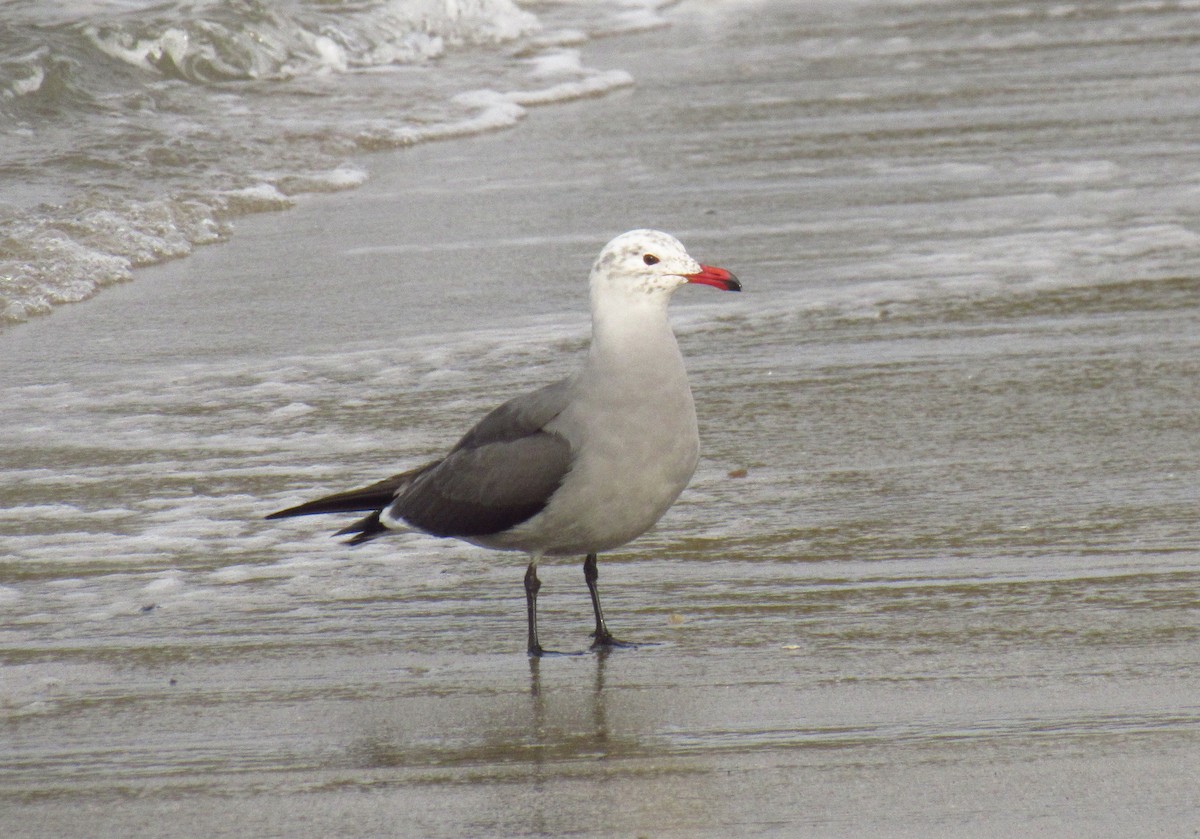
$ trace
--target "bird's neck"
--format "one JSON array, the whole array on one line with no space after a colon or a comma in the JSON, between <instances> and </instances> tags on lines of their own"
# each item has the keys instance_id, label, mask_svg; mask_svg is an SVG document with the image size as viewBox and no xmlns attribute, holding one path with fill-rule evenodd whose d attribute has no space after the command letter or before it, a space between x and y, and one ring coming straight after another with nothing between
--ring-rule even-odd
<instances>
[{"instance_id":1,"label":"bird's neck","mask_svg":"<svg viewBox=\"0 0 1200 839\"><path fill-rule=\"evenodd\" d=\"M594 301L592 340L589 356L589 363L607 369L637 370L682 373L682 359L667 316L667 298L657 296L637 295L627 299Z\"/></svg>"}]
</instances>

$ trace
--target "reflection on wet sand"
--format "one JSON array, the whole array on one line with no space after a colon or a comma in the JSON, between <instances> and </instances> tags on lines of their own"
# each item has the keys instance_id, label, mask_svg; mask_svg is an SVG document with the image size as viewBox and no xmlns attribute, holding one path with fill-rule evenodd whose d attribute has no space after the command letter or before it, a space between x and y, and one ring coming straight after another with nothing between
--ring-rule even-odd
<instances>
[{"instance_id":1,"label":"reflection on wet sand","mask_svg":"<svg viewBox=\"0 0 1200 839\"><path fill-rule=\"evenodd\" d=\"M470 701L459 710L464 715L455 719L440 718L435 730L415 730L408 725L409 716L386 715L385 722L370 736L356 741L349 746L349 762L367 769L396 768L410 769L502 767L500 774L507 774L515 767L525 767L531 772L563 762L644 755L650 753L647 738L630 730L631 719L625 718L621 736L614 737L608 723L609 704L616 697L604 689L610 651L604 650L580 656L585 669L574 667L569 689L544 690L542 675L543 661L538 657L529 657L528 691L517 690L515 685L486 695L486 702ZM443 709L454 701L434 695L420 700ZM590 670L590 689L584 691L576 679ZM435 732L461 731L462 737L441 737Z\"/></svg>"}]
</instances>

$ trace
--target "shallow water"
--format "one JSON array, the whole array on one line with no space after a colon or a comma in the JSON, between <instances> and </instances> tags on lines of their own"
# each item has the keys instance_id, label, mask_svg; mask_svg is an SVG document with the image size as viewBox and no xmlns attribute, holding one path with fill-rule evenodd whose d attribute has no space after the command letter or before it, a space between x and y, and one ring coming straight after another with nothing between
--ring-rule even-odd
<instances>
[{"instance_id":1,"label":"shallow water","mask_svg":"<svg viewBox=\"0 0 1200 839\"><path fill-rule=\"evenodd\" d=\"M1196 514L1200 493L1200 287L1191 146L1199 115L1187 87L1195 13L1166 3L1133 6L681 4L668 12L673 28L593 44L588 64L630 70L639 85L608 97L535 113L515 131L363 158L367 187L241 222L235 239L0 335L4 392L0 402L2 737L0 822L6 835L453 835L1180 836L1195 830L1200 747ZM349 550L327 537L332 521L261 522L265 512L422 461L503 396L570 371L586 341L583 275L607 235L644 223L676 231L699 259L735 270L747 288L740 296L686 288L673 306L700 413L704 458L693 485L653 533L601 560L601 586L614 632L651 645L607 655L525 659L521 559L412 535ZM585 649L591 617L578 565L545 566L542 642L570 653Z\"/></svg>"},{"instance_id":2,"label":"shallow water","mask_svg":"<svg viewBox=\"0 0 1200 839\"><path fill-rule=\"evenodd\" d=\"M183 3L154 0L103 0L71 4L0 0L0 315L0 328L87 298L131 277L135 269L187 256L198 246L225 241L243 215L287 209L307 194L354 189L369 176L352 158L370 150L393 149L512 127L531 107L599 95L633 83L621 68L599 71L582 64L578 48L591 39L661 26L657 0L633 0L618 7L602 2L515 5L511 0L205 0Z\"/></svg>"}]
</instances>

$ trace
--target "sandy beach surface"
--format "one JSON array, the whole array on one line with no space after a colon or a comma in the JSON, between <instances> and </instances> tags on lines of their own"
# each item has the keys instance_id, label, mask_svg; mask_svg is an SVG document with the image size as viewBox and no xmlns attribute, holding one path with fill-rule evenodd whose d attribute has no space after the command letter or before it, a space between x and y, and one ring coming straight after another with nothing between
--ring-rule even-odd
<instances>
[{"instance_id":1,"label":"sandy beach surface","mask_svg":"<svg viewBox=\"0 0 1200 839\"><path fill-rule=\"evenodd\" d=\"M531 112L513 129L357 157L367 184L237 220L235 236L0 334L0 541L0 833L6 837L747 836L861 837L1192 836L1200 827L1200 553L1196 543L1200 477L1200 255L1193 148L1200 112L1185 82L1197 61L1172 10L1046 10L1017 4L927 5L684 2L663 12L672 25L588 43L588 65L631 72L636 85ZM703 461L691 488L651 534L600 560L611 628L645 647L531 660L524 655L523 558L410 534L351 549L330 538L331 520L261 521L272 510L421 463L502 398L570 372L587 343L586 270L608 237L640 225L673 231L698 259L736 271L747 289L740 297L687 287L672 304L700 415ZM542 643L571 653L586 650L591 613L578 562L544 567Z\"/></svg>"}]
</instances>

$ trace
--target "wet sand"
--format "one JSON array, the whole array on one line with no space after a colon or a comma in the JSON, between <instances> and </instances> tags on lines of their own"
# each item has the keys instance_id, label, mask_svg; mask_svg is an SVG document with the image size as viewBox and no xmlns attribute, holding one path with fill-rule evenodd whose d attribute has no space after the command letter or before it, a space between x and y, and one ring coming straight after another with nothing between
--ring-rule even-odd
<instances>
[{"instance_id":1,"label":"wet sand","mask_svg":"<svg viewBox=\"0 0 1200 839\"><path fill-rule=\"evenodd\" d=\"M712 164L739 138L719 117L745 103L709 71L741 53L726 41L727 18L670 30L674 45L657 55L645 49L662 31L589 47L591 63L632 69L637 88L531 115L517 130L366 159L368 186L241 222L235 239L0 336L31 407L46 369L113 402L103 411L71 403L62 420L27 413L50 448L100 417L109 473L64 444L56 456L78 456L84 524L52 525L8 577L5 685L0 830L5 836L1182 836L1195 832L1200 730L1194 529L1188 354L1196 312L1191 279L1147 303L1132 289L1022 299L1005 311L944 309L873 318L754 314L765 295L796 300L796 268L841 245L810 229L794 193L748 170L743 181ZM317 524L263 524L257 517L316 487L350 484L435 448L501 393L569 370L586 334L581 272L609 234L647 223L677 232L700 258L738 271L750 303L695 294L675 307L699 403L706 458L693 488L657 531L601 563L602 584L613 632L648 645L607 655L523 656L522 560L416 537L346 553ZM573 653L586 648L589 613L580 568L562 563L543 572L544 643ZM140 472L123 469L124 419L117 388L148 418L160 413L179 448ZM1159 399L1149 446L1139 444L1137 398L1114 407L1100 388L1043 386L1098 359L1128 393ZM690 123L638 128L677 102L681 88L706 91ZM63 487L35 472L17 491L20 504L50 506ZM71 622L27 604L43 589L78 603ZM274 412L273 387L325 393ZM94 547L64 576L53 564L70 543ZM163 516L161 533L124 520L109 507ZM394 459L376 466L379 437L400 434ZM170 510L193 502L203 523L190 530ZM424 387L418 406L391 398L411 381ZM1153 384L1137 373L1150 352L1160 353ZM1078 415L1107 417L1108 430L1072 425ZM1045 425L1014 425L1013 403ZM138 508L136 494L159 494L160 508ZM1164 446L1173 452L1170 478L1155 459ZM738 39L767 38L743 20Z\"/></svg>"}]
</instances>

